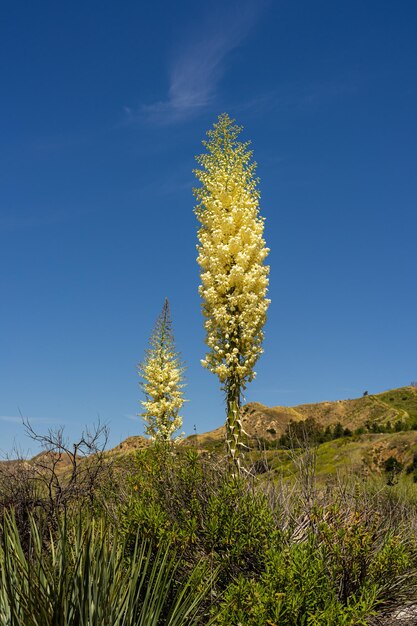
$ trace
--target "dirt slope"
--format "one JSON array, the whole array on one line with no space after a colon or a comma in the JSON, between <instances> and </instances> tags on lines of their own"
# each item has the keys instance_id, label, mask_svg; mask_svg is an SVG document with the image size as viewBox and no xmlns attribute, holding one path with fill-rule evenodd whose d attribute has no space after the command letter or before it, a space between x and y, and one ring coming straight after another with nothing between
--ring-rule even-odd
<instances>
[{"instance_id":1,"label":"dirt slope","mask_svg":"<svg viewBox=\"0 0 417 626\"><path fill-rule=\"evenodd\" d=\"M299 421L311 417L324 426L333 425L339 422L344 426L353 430L368 423L385 424L389 422L393 425L399 420L406 421L414 419L417 421L417 387L403 387L378 394L368 395L354 399L298 405L293 407L278 406L270 407L255 402L245 405L242 409L242 423L245 430L250 436L273 440L279 437L284 431L290 420ZM224 425L214 430L200 435L194 435L187 438L188 442L200 445L218 441L224 439Z\"/></svg>"}]
</instances>

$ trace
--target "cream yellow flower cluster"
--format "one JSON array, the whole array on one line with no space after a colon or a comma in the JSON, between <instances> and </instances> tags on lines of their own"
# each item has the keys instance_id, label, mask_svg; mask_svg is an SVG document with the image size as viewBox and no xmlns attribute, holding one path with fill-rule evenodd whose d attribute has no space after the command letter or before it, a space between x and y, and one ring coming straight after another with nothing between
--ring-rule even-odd
<instances>
[{"instance_id":1,"label":"cream yellow flower cluster","mask_svg":"<svg viewBox=\"0 0 417 626\"><path fill-rule=\"evenodd\" d=\"M241 129L224 113L208 134L208 141L203 142L208 152L196 158L202 168L194 171L202 186L194 191L198 202L195 211L202 227L198 230L198 262L201 268L201 285L198 291L203 300L203 313L205 317L206 340L209 350L202 364L218 376L222 383L232 379L242 386L256 376L253 368L262 351L263 330L269 301L266 297L267 292L269 267L263 263L268 253L263 236L264 220L259 214L259 194L255 174L256 164L251 161L252 152L248 148L248 144L237 140Z\"/></svg>"},{"instance_id":2,"label":"cream yellow flower cluster","mask_svg":"<svg viewBox=\"0 0 417 626\"><path fill-rule=\"evenodd\" d=\"M141 402L145 410L141 415L146 423L146 432L153 440L166 442L171 441L175 432L182 427L182 418L179 413L185 401L183 395L184 380L183 376L185 369L175 349L168 299L166 300L161 314L157 321L149 342L149 347L146 352L144 361L138 365L138 372L142 379L140 384L145 394L146 400Z\"/></svg>"}]
</instances>

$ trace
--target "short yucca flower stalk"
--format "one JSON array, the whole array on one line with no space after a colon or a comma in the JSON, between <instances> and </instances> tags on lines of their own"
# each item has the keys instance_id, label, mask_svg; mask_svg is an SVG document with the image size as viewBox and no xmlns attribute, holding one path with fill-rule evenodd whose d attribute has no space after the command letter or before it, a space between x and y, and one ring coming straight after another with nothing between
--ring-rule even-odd
<instances>
[{"instance_id":1,"label":"short yucca flower stalk","mask_svg":"<svg viewBox=\"0 0 417 626\"><path fill-rule=\"evenodd\" d=\"M244 445L240 411L243 388L255 377L254 366L262 351L263 329L269 302L266 298L269 268L263 263L268 253L263 237L264 221L259 214L259 192L257 188L258 180L255 176L256 163L251 161L252 153L248 148L249 144L240 142L238 137L242 129L234 124L227 114L222 114L208 133L208 140L202 143L208 151L196 158L201 168L194 171L202 186L194 190L197 201L195 212L201 224L199 231L198 260L201 270L201 285L198 291L203 300L202 310L205 318L206 340L209 350L202 364L217 375L226 393L227 410L226 429L227 450L235 471L240 473L240 456Z\"/></svg>"},{"instance_id":2,"label":"short yucca flower stalk","mask_svg":"<svg viewBox=\"0 0 417 626\"><path fill-rule=\"evenodd\" d=\"M182 363L179 355L176 351L172 327L172 323L168 299L166 299L149 341L149 347L146 352L144 360L138 366L138 372L142 379L140 385L144 392L146 399L142 403L145 410L141 415L146 423L145 433L158 443L167 443L173 440L175 432L182 427L182 418L179 413L185 401L183 396L184 378L185 367Z\"/></svg>"}]
</instances>

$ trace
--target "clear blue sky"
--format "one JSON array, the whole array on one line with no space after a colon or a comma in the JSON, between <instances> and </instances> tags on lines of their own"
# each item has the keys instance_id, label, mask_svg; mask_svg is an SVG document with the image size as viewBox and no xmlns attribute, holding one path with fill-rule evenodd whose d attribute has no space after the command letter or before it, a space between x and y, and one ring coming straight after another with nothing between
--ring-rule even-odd
<instances>
[{"instance_id":1,"label":"clear blue sky","mask_svg":"<svg viewBox=\"0 0 417 626\"><path fill-rule=\"evenodd\" d=\"M417 4L413 1L320 0L178 2L108 1L68 2L16 0L0 4L1 93L0 98L0 450L9 450L14 440L27 449L18 412L30 418L40 431L62 423L71 439L99 417L110 425L112 446L129 435L142 434L137 366L166 295L170 300L177 346L187 363L187 404L183 413L186 434L218 427L224 420L223 396L216 379L199 365L204 352L195 246L197 225L193 212L194 156L202 151L201 140L220 112L226 111L245 127L243 138L252 140L261 183L261 211L266 219L266 241L271 250L270 310L257 380L247 389L246 400L281 405L346 398L408 384L417 378L416 211L417 185Z\"/></svg>"}]
</instances>

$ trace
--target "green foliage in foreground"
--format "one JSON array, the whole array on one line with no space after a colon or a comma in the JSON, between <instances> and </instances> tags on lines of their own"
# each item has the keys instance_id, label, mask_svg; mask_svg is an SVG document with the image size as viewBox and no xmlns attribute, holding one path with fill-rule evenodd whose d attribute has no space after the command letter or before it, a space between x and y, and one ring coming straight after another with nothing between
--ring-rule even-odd
<instances>
[{"instance_id":1,"label":"green foliage in foreground","mask_svg":"<svg viewBox=\"0 0 417 626\"><path fill-rule=\"evenodd\" d=\"M225 464L219 458L200 455L192 449L173 446L153 446L137 453L134 465L115 469L111 491L104 483L100 497L104 504L94 517L79 510L86 507L74 501L64 520L58 510L55 517L18 517L0 509L0 626L187 626L366 626L382 607L398 606L417 597L417 486L405 479L390 487L380 481L350 479L316 487L313 466L309 465L312 457L299 451L299 480L270 482L266 473L261 480L252 476L231 480Z\"/></svg>"},{"instance_id":2,"label":"green foliage in foreground","mask_svg":"<svg viewBox=\"0 0 417 626\"><path fill-rule=\"evenodd\" d=\"M197 554L219 570L211 608L212 623L218 626L311 626L366 625L382 603L394 603L417 594L417 546L410 528L408 515L415 516L414 506L393 504L391 492L379 490L372 494L363 483L333 485L333 491L316 491L312 483L306 493L302 485L260 483L250 479L231 482L221 467L201 458L193 451L171 450L164 454L154 448L138 454L136 472L132 476L132 495L122 515L125 534L134 536L138 529L157 540L169 538L183 548L185 558L193 565Z\"/></svg>"},{"instance_id":3,"label":"green foliage in foreground","mask_svg":"<svg viewBox=\"0 0 417 626\"><path fill-rule=\"evenodd\" d=\"M131 497L122 514L122 524L128 537L132 540L138 531L158 541L168 539L186 551L187 557L193 560L195 554L204 554L214 566L220 565L229 577L243 571L251 572L263 567L265 550L277 531L273 513L265 494L255 491L249 482L231 480L225 468L208 460L201 459L195 451L184 449L172 450L154 447L137 455L136 469L131 479L133 487Z\"/></svg>"},{"instance_id":4,"label":"green foliage in foreground","mask_svg":"<svg viewBox=\"0 0 417 626\"><path fill-rule=\"evenodd\" d=\"M30 526L30 539L26 551L23 546L15 520L11 515L5 515L1 530L2 538L0 550L0 625L6 626L145 626L195 624L196 611L210 588L211 578L204 566L197 565L178 585L179 554L166 544L155 548L149 540L143 540L138 536L131 554L126 558L125 545L107 530L103 521L86 523L78 522L59 527L55 537L51 534L46 546L32 517Z\"/></svg>"},{"instance_id":5,"label":"green foliage in foreground","mask_svg":"<svg viewBox=\"0 0 417 626\"><path fill-rule=\"evenodd\" d=\"M221 625L242 623L248 626L264 626L266 616L271 623L289 626L313 625L330 626L350 624L366 625L369 618L373 614L378 598L378 587L371 584L366 588L362 588L358 596L352 596L345 605L338 598L337 591L329 582L329 573L323 553L315 541L310 537L309 540L285 550L269 552L266 570L259 579L246 579L242 576L228 588L215 623Z\"/></svg>"},{"instance_id":6,"label":"green foliage in foreground","mask_svg":"<svg viewBox=\"0 0 417 626\"><path fill-rule=\"evenodd\" d=\"M242 623L248 626L264 626L266 616L269 623L290 626L341 626L346 625L365 626L378 607L389 583L401 584L402 574L410 569L411 561L406 547L399 544L397 537L390 535L382 538L377 550L371 529L358 522L344 528L341 519L335 526L325 522L319 525L317 533L309 532L301 542L284 545L281 549L271 548L266 553L266 568L258 579L241 576L228 587L214 623L223 626Z\"/></svg>"}]
</instances>

